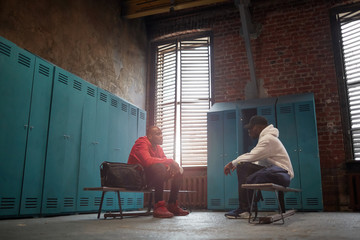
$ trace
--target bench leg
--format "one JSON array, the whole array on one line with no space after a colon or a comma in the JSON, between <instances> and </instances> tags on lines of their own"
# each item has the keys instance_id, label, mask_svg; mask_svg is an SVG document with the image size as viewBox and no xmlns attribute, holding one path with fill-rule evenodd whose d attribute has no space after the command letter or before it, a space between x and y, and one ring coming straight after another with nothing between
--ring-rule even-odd
<instances>
[{"instance_id":1,"label":"bench leg","mask_svg":"<svg viewBox=\"0 0 360 240\"><path fill-rule=\"evenodd\" d=\"M154 192L152 191L151 191L149 196L149 200L148 205L147 213L150 213L152 206L152 201Z\"/></svg>"},{"instance_id":2,"label":"bench leg","mask_svg":"<svg viewBox=\"0 0 360 240\"><path fill-rule=\"evenodd\" d=\"M285 221L284 220L282 205L281 201L279 197L280 193L276 190L273 192L275 192L278 204L279 210L280 215L281 215L282 223L283 225ZM283 197L283 193L282 191L282 195Z\"/></svg>"},{"instance_id":3,"label":"bench leg","mask_svg":"<svg viewBox=\"0 0 360 240\"><path fill-rule=\"evenodd\" d=\"M254 202L256 193L257 190L253 190L252 200L251 202L249 215L248 222L250 223L255 221L256 220L257 214L255 216L253 219L254 220L251 220L253 207Z\"/></svg>"},{"instance_id":4,"label":"bench leg","mask_svg":"<svg viewBox=\"0 0 360 240\"><path fill-rule=\"evenodd\" d=\"M123 215L122 211L121 200L119 191L117 191L118 200L119 204L119 208L120 214L121 219L123 219Z\"/></svg>"},{"instance_id":5,"label":"bench leg","mask_svg":"<svg viewBox=\"0 0 360 240\"><path fill-rule=\"evenodd\" d=\"M100 217L102 208L104 196L105 195L105 191L102 191L102 195L100 205L99 207L98 214L97 218L99 219Z\"/></svg>"}]
</instances>

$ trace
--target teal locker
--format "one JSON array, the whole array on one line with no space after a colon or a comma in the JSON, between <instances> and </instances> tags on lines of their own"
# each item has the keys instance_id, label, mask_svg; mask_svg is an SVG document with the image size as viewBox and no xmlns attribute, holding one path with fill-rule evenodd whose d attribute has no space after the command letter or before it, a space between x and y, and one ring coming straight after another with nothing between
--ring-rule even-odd
<instances>
[{"instance_id":1,"label":"teal locker","mask_svg":"<svg viewBox=\"0 0 360 240\"><path fill-rule=\"evenodd\" d=\"M228 110L223 112L224 121L223 130L224 137L223 140L223 166L219 170L218 178L221 174L224 176L223 169L226 164L235 159L239 156L238 148L239 150L238 141L239 122L238 113L236 110ZM238 186L236 170L229 175L224 177L225 208L229 210L238 208L239 204L238 193Z\"/></svg>"},{"instance_id":2,"label":"teal locker","mask_svg":"<svg viewBox=\"0 0 360 240\"><path fill-rule=\"evenodd\" d=\"M27 142L25 166L24 171L21 204L20 215L40 214L41 210L41 200L42 194L44 170L46 153L50 105L52 87L54 67L53 65L39 58L36 58L32 95L31 100L31 108L29 120L29 129Z\"/></svg>"},{"instance_id":3,"label":"teal locker","mask_svg":"<svg viewBox=\"0 0 360 240\"><path fill-rule=\"evenodd\" d=\"M146 111L142 110L143 109L138 108L138 124L137 129L138 137L141 137L146 135ZM135 208L139 209L144 207L144 194L142 193L136 193L135 196L136 197Z\"/></svg>"},{"instance_id":4,"label":"teal locker","mask_svg":"<svg viewBox=\"0 0 360 240\"><path fill-rule=\"evenodd\" d=\"M131 149L138 137L138 109L135 105L129 104L128 121L128 142L127 147L128 145L127 152L127 157L130 153ZM127 193L125 194L123 194L123 195L126 200L125 199L125 204L124 206L125 210L133 210L137 209L136 204L137 193Z\"/></svg>"},{"instance_id":5,"label":"teal locker","mask_svg":"<svg viewBox=\"0 0 360 240\"><path fill-rule=\"evenodd\" d=\"M208 195L207 198L208 204L207 202L208 209L215 210L223 210L225 206L224 183L225 184L223 169L224 168L223 161L223 146L224 133L223 129L224 123L224 113L221 111L217 111L213 112L207 112L207 129L208 147L207 145L208 153L207 182L207 191Z\"/></svg>"},{"instance_id":6,"label":"teal locker","mask_svg":"<svg viewBox=\"0 0 360 240\"><path fill-rule=\"evenodd\" d=\"M75 212L76 208L79 166L82 116L83 103L86 89L83 86L83 80L62 69L56 67L52 100L50 121L48 147L44 183L43 203L42 214L53 214Z\"/></svg>"},{"instance_id":7,"label":"teal locker","mask_svg":"<svg viewBox=\"0 0 360 240\"><path fill-rule=\"evenodd\" d=\"M27 138L29 127L30 100L34 73L35 56L26 51L19 48L17 46L1 37L0 40L0 95L2 100L0 102L0 153L1 157L0 164L0 174L1 178L0 185L0 216L15 216L19 214L21 194Z\"/></svg>"},{"instance_id":8,"label":"teal locker","mask_svg":"<svg viewBox=\"0 0 360 240\"><path fill-rule=\"evenodd\" d=\"M295 176L291 183L291 186L300 188L303 191L297 195L286 194L285 198L286 203L290 208L293 203L295 208L298 207L300 203L301 210L307 211L316 210L323 211L321 175L319 155L317 134L317 130L315 110L314 97L312 93L307 94L284 96L279 97L277 106L278 112L278 116L279 130L285 133L287 129L291 129L291 135L288 133L282 137L284 145L287 144L286 147L289 153L295 172Z\"/></svg>"},{"instance_id":9,"label":"teal locker","mask_svg":"<svg viewBox=\"0 0 360 240\"><path fill-rule=\"evenodd\" d=\"M97 88L89 83L84 82L84 87L86 91L82 112L81 135L80 157L78 181L77 212L96 211L100 205L101 193L93 191L84 191L84 187L93 187L100 186L100 178L99 161L95 158L95 154L97 146L96 132L94 131L96 128L96 106Z\"/></svg>"},{"instance_id":10,"label":"teal locker","mask_svg":"<svg viewBox=\"0 0 360 240\"><path fill-rule=\"evenodd\" d=\"M239 135L240 137L240 148L239 155L249 152L256 146L258 140L251 139L248 134L248 131L244 127L249 121L252 116L257 115L265 117L268 121L269 124L273 124L276 128L276 114L275 110L276 98L266 98L264 99L255 99L243 101L238 101L240 118L241 120L241 127ZM273 209L277 207L276 197L273 192L263 191L262 193L264 201L263 202L259 202L258 206L259 210L264 210Z\"/></svg>"},{"instance_id":11,"label":"teal locker","mask_svg":"<svg viewBox=\"0 0 360 240\"><path fill-rule=\"evenodd\" d=\"M121 131L122 124L121 119L121 100L117 96L110 94L109 95L110 99L109 120L108 130L109 132L108 147L109 157L108 161L113 162L123 162L123 159L120 158L121 154L122 147L121 144L121 135L123 134Z\"/></svg>"},{"instance_id":12,"label":"teal locker","mask_svg":"<svg viewBox=\"0 0 360 240\"><path fill-rule=\"evenodd\" d=\"M109 92L106 91L98 87L97 96L96 121L96 130L95 128L97 143L95 155L96 161L100 164L104 161L108 161L109 157L109 133L110 111L110 104L111 102ZM103 206L103 209L109 211L113 210L118 209L117 194L110 192L105 195Z\"/></svg>"}]
</instances>

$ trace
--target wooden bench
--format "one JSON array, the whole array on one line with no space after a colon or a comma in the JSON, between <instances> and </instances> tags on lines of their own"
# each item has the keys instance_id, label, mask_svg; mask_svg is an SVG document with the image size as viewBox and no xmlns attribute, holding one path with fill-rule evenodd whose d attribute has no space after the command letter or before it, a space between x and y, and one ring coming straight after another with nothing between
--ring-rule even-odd
<instances>
[{"instance_id":1,"label":"wooden bench","mask_svg":"<svg viewBox=\"0 0 360 240\"><path fill-rule=\"evenodd\" d=\"M263 217L259 217L259 219L258 223L271 223L277 221L281 219L282 220L282 224L284 224L284 218L285 218L294 214L296 210L291 210L285 211L285 206L283 197L285 192L300 192L301 190L299 189L291 188L271 183L262 183L260 184L242 184L241 187L245 189L248 189L264 191L272 191L275 193L278 205L279 210L279 214ZM252 201L251 204L249 218L249 223L254 223L256 220L256 213L254 218L252 218L252 214L254 201L256 193L256 191L253 191Z\"/></svg>"},{"instance_id":2,"label":"wooden bench","mask_svg":"<svg viewBox=\"0 0 360 240\"><path fill-rule=\"evenodd\" d=\"M104 214L104 218L111 217L115 218L116 217L120 217L122 220L124 216L147 216L152 214L151 212L153 195L155 191L154 189L134 190L130 190L125 188L109 187L91 187L89 188L84 188L85 191L102 191L102 194L99 208L97 218L99 219L101 214L104 197L106 192L114 192L117 194L119 206L119 213L113 213L109 212ZM122 210L120 194L120 192L132 192L145 193L150 194L149 198L148 207L146 211L136 212L128 212L124 213ZM190 200L189 193L193 193L197 191L183 190L179 190L179 193L186 193L186 199L190 204ZM170 190L164 190L164 192L170 192Z\"/></svg>"}]
</instances>

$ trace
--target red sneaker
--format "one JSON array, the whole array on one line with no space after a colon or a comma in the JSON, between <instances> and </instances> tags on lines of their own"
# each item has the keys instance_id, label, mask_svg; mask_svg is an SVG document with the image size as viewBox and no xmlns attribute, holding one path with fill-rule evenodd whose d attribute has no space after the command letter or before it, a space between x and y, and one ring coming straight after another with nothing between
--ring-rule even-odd
<instances>
[{"instance_id":1,"label":"red sneaker","mask_svg":"<svg viewBox=\"0 0 360 240\"><path fill-rule=\"evenodd\" d=\"M168 208L167 208L169 212L173 213L176 216L185 216L189 214L189 212L185 210L184 210L178 206L178 202L176 200L176 203L172 203L168 204Z\"/></svg>"},{"instance_id":2,"label":"red sneaker","mask_svg":"<svg viewBox=\"0 0 360 240\"><path fill-rule=\"evenodd\" d=\"M166 207L165 201L160 201L155 204L155 205L153 213L153 217L160 218L170 218L174 216L174 214L168 211L168 209Z\"/></svg>"}]
</instances>

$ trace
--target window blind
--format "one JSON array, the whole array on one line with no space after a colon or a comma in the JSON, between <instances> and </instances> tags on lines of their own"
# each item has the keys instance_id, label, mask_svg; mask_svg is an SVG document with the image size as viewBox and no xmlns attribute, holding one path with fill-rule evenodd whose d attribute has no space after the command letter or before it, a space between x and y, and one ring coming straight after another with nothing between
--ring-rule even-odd
<instances>
[{"instance_id":1,"label":"window blind","mask_svg":"<svg viewBox=\"0 0 360 240\"><path fill-rule=\"evenodd\" d=\"M341 44L343 57L344 77L345 78L348 95L349 106L351 122L351 133L353 145L354 159L356 160L360 160L360 11L351 11L338 14L338 21L340 22L341 36Z\"/></svg>"},{"instance_id":2,"label":"window blind","mask_svg":"<svg viewBox=\"0 0 360 240\"><path fill-rule=\"evenodd\" d=\"M207 112L210 106L210 38L204 37L190 40L179 40L173 43L164 44L157 47L156 82L156 97L155 123L162 129L164 141L163 148L165 153L168 158L172 158L179 162L183 166L207 166Z\"/></svg>"}]
</instances>

